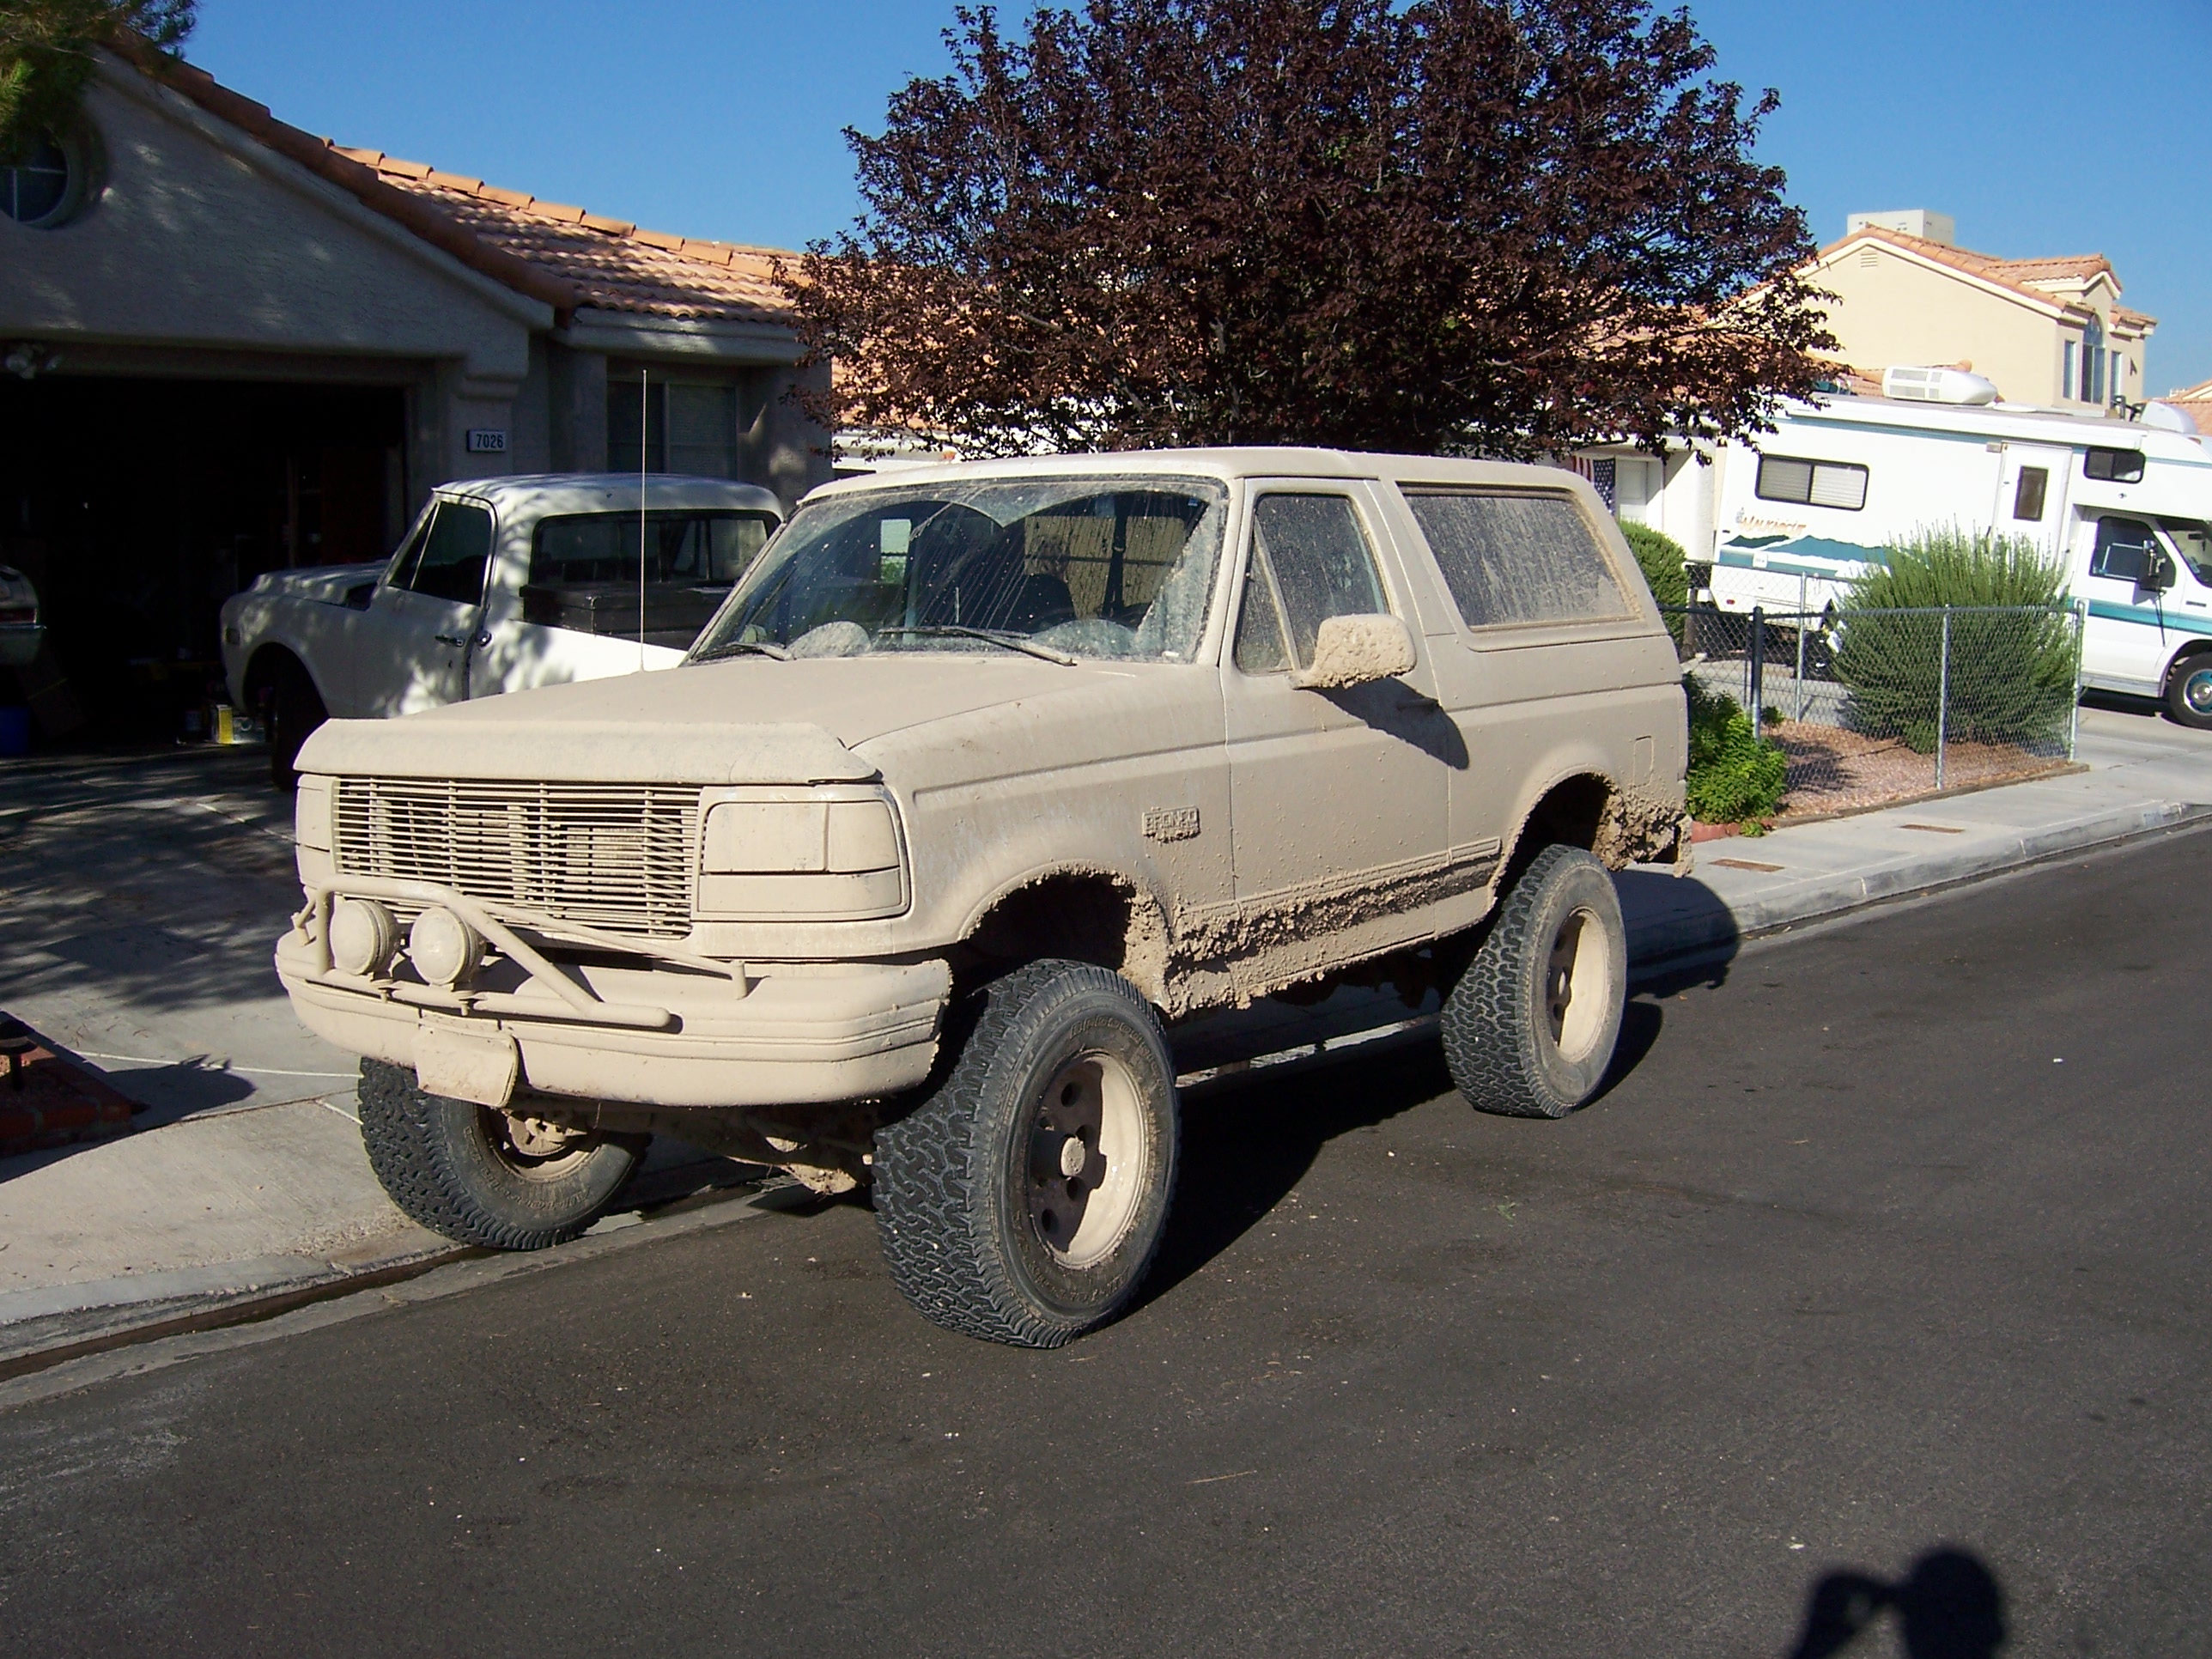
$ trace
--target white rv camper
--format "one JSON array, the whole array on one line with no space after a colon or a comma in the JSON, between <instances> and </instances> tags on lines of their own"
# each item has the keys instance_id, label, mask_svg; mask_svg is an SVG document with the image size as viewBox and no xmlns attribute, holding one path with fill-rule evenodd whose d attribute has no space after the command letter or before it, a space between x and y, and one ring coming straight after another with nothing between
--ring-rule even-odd
<instances>
[{"instance_id":1,"label":"white rv camper","mask_svg":"<svg viewBox=\"0 0 2212 1659\"><path fill-rule=\"evenodd\" d=\"M1790 405L1773 433L1724 448L1710 468L1683 469L1680 482L1712 491L1713 544L1690 556L1711 560L1711 597L1724 611L1780 612L1846 604L1848 582L1884 557L1883 546L1923 528L1948 526L2027 537L2067 565L2069 592L2086 605L2082 680L2096 688L2164 699L2177 720L2212 727L2212 455L2177 414L2153 410L2171 425L2081 416L1996 402L1990 382L1953 370L1889 370L1883 397L1834 396Z\"/></svg>"}]
</instances>

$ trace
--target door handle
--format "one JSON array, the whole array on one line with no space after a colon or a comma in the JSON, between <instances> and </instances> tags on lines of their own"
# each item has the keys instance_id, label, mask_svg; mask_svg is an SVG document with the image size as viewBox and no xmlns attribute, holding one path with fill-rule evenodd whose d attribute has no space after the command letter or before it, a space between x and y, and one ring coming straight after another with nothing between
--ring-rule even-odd
<instances>
[{"instance_id":1,"label":"door handle","mask_svg":"<svg viewBox=\"0 0 2212 1659\"><path fill-rule=\"evenodd\" d=\"M454 646L460 646L468 644L466 636L441 634L437 634L433 636L435 642Z\"/></svg>"}]
</instances>

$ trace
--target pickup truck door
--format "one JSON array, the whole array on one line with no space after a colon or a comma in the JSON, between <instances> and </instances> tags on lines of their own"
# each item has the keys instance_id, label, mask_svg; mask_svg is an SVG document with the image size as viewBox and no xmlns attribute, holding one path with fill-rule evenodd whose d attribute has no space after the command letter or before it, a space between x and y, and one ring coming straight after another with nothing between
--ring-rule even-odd
<instances>
[{"instance_id":1,"label":"pickup truck door","mask_svg":"<svg viewBox=\"0 0 2212 1659\"><path fill-rule=\"evenodd\" d=\"M1234 879L1238 908L1249 920L1275 919L1310 935L1317 963L1333 959L1327 935L1392 908L1391 889L1414 886L1442 860L1446 848L1448 777L1464 753L1437 705L1420 624L1405 595L1393 593L1376 557L1377 521L1364 486L1290 481L1255 483L1237 629L1222 672L1230 771ZM1309 660L1320 621L1333 615L1391 612L1407 620L1422 660L1407 676L1331 692L1293 688L1289 672Z\"/></svg>"},{"instance_id":2,"label":"pickup truck door","mask_svg":"<svg viewBox=\"0 0 2212 1659\"><path fill-rule=\"evenodd\" d=\"M350 704L361 717L392 716L465 700L495 526L492 512L480 504L440 499L428 521L380 580L351 638Z\"/></svg>"}]
</instances>

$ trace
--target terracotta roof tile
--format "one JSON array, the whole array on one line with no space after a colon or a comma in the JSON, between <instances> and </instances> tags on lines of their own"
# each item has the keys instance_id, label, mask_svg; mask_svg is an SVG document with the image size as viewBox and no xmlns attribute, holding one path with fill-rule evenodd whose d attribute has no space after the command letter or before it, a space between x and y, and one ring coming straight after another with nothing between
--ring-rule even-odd
<instances>
[{"instance_id":1,"label":"terracotta roof tile","mask_svg":"<svg viewBox=\"0 0 2212 1659\"><path fill-rule=\"evenodd\" d=\"M689 319L744 321L789 326L792 307L772 278L775 263L795 255L640 229L629 222L602 216L367 149L340 145L291 127L192 65L178 64L126 37L117 49L138 69L333 184L472 268L564 313L583 307Z\"/></svg>"}]
</instances>

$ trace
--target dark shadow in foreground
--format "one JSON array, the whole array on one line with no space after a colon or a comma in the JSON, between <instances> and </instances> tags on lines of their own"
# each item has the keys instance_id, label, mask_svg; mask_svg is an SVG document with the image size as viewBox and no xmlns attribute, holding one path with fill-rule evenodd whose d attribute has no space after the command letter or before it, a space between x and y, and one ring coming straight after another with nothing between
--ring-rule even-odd
<instances>
[{"instance_id":1,"label":"dark shadow in foreground","mask_svg":"<svg viewBox=\"0 0 2212 1659\"><path fill-rule=\"evenodd\" d=\"M1958 1547L1940 1547L1922 1554L1902 1581L1889 1583L1855 1571L1829 1573L1817 1583L1808 1596L1803 1626L1789 1659L1824 1659L1846 1651L1887 1613L1893 1612L1907 1659L1993 1659L2008 1639L2002 1590L1994 1573L1975 1553Z\"/></svg>"}]
</instances>

